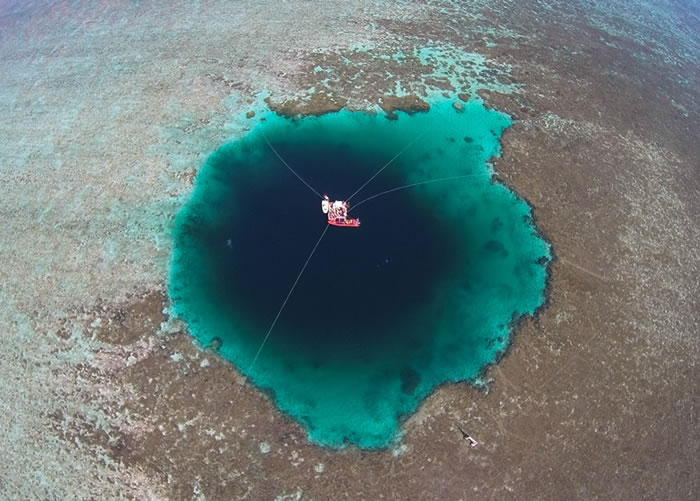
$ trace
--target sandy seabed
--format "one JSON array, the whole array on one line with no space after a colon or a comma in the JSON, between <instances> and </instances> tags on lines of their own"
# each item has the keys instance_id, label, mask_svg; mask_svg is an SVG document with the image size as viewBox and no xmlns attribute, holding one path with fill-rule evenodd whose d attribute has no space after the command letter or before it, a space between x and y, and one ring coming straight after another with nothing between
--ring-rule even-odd
<instances>
[{"instance_id":1,"label":"sandy seabed","mask_svg":"<svg viewBox=\"0 0 700 501\"><path fill-rule=\"evenodd\" d=\"M503 2L324 2L233 2L131 3L5 2L0 7L0 138L0 215L0 327L5 342L0 353L0 497L11 499L379 499L696 499L700 492L696 459L700 454L697 402L700 396L700 269L700 145L700 55L697 8L689 1L630 2ZM549 303L536 320L523 323L507 356L487 373L485 390L462 385L442 386L403 426L403 439L386 452L328 451L308 444L302 430L278 413L268 399L248 387L234 400L240 376L217 356L194 346L183 325L170 317L165 291L173 217L191 192L193 179L208 152L251 127L245 113L269 106L283 114L313 114L340 109L420 109L422 100L437 92L459 103L461 92L512 115L517 122L503 136L503 157L493 165L499 177L532 204L538 225L554 247ZM463 443L458 424L481 442L476 449Z\"/></svg>"}]
</instances>

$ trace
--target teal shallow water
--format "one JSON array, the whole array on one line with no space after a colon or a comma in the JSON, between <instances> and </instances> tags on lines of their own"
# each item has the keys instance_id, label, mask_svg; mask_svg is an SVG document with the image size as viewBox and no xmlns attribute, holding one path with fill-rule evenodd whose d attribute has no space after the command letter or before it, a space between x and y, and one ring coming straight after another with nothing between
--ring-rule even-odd
<instances>
[{"instance_id":1,"label":"teal shallow water","mask_svg":"<svg viewBox=\"0 0 700 501\"><path fill-rule=\"evenodd\" d=\"M292 121L271 114L244 137L213 152L198 175L192 198L177 216L169 291L176 313L186 321L192 334L203 346L221 342L220 354L249 376L250 381L270 394L279 408L301 423L313 442L336 447L349 443L366 448L387 446L396 435L401 419L415 410L422 399L442 383L474 379L507 349L515 319L543 305L550 248L534 227L529 206L505 186L492 182L486 161L500 154L499 137L511 122L507 116L471 101L460 114L447 102L433 105L430 111L389 121L381 115L344 112ZM460 175L463 179L426 184L388 194L358 205L353 214L363 219L360 229L330 228L308 266L259 358L251 368L256 351L310 251L325 228L319 200L280 163L265 141L266 137L309 184L335 198L345 198L405 147L396 160L352 200L357 203L372 195L401 185Z\"/></svg>"}]
</instances>

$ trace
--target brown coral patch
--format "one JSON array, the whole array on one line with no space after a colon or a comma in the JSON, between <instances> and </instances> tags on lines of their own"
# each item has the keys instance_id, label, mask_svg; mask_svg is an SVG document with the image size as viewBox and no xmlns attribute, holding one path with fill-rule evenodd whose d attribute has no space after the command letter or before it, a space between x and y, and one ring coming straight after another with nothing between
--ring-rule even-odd
<instances>
[{"instance_id":1,"label":"brown coral patch","mask_svg":"<svg viewBox=\"0 0 700 501\"><path fill-rule=\"evenodd\" d=\"M163 312L165 300L165 293L159 289L139 296L124 304L110 305L99 305L90 316L94 327L95 338L106 343L117 345L128 345L158 330L161 323L167 318Z\"/></svg>"},{"instance_id":2,"label":"brown coral patch","mask_svg":"<svg viewBox=\"0 0 700 501\"><path fill-rule=\"evenodd\" d=\"M309 116L318 116L339 111L344 108L347 103L347 99L322 91L311 93L308 97L301 97L289 99L281 101L275 101L268 97L265 100L270 109L279 115L290 118Z\"/></svg>"},{"instance_id":3,"label":"brown coral patch","mask_svg":"<svg viewBox=\"0 0 700 501\"><path fill-rule=\"evenodd\" d=\"M387 115L387 118L392 120L397 118L396 111L403 111L409 114L428 111L431 108L427 102L415 95L409 95L400 97L388 95L380 98L378 104Z\"/></svg>"}]
</instances>

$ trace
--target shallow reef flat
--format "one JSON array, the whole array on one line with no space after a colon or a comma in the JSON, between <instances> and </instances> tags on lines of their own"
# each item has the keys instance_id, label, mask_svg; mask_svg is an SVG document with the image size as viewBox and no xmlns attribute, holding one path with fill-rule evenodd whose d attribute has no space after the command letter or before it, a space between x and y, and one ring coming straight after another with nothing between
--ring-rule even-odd
<instances>
[{"instance_id":1,"label":"shallow reef flat","mask_svg":"<svg viewBox=\"0 0 700 501\"><path fill-rule=\"evenodd\" d=\"M697 3L684 0L633 3L623 1L331 2L214 1L108 4L9 1L0 5L0 138L0 214L0 325L5 343L0 353L0 497L12 499L331 499L492 499L697 499L700 489L695 463L700 451L697 408L700 380L699 311L700 159L700 46ZM244 378L212 349L197 347L183 322L175 317L166 292L175 216L188 201L206 156L223 144L243 136L270 110L289 117L322 115L343 109L369 112L400 121L406 113L419 114L438 98L449 101L457 114L472 100L508 114L514 123L502 136L502 156L492 161L496 178L529 203L538 228L554 249L546 307L533 319L520 322L508 352L482 376L482 385L441 385L401 426L399 439L387 448L329 450L310 443L303 428L278 411L271 398L249 385L234 395ZM475 449L465 445L459 425L481 442Z\"/></svg>"}]
</instances>

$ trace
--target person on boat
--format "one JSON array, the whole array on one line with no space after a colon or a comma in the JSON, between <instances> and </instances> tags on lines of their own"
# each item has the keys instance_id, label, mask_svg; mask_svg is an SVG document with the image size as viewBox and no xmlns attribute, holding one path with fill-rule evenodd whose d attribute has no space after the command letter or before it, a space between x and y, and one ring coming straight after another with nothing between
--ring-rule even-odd
<instances>
[{"instance_id":1,"label":"person on boat","mask_svg":"<svg viewBox=\"0 0 700 501\"><path fill-rule=\"evenodd\" d=\"M332 208L336 215L336 217L341 217L345 218L347 217L347 213L348 207L347 202L341 201L334 201L332 205Z\"/></svg>"},{"instance_id":2,"label":"person on boat","mask_svg":"<svg viewBox=\"0 0 700 501\"><path fill-rule=\"evenodd\" d=\"M359 227L360 223L359 219L348 218L349 205L347 201L331 201L327 195L324 195L321 202L322 213L327 214L329 224L340 226Z\"/></svg>"},{"instance_id":3,"label":"person on boat","mask_svg":"<svg viewBox=\"0 0 700 501\"><path fill-rule=\"evenodd\" d=\"M324 194L321 204L322 212L325 214L329 214L329 218L346 218L349 205L344 201L335 201L331 202L328 196Z\"/></svg>"}]
</instances>

